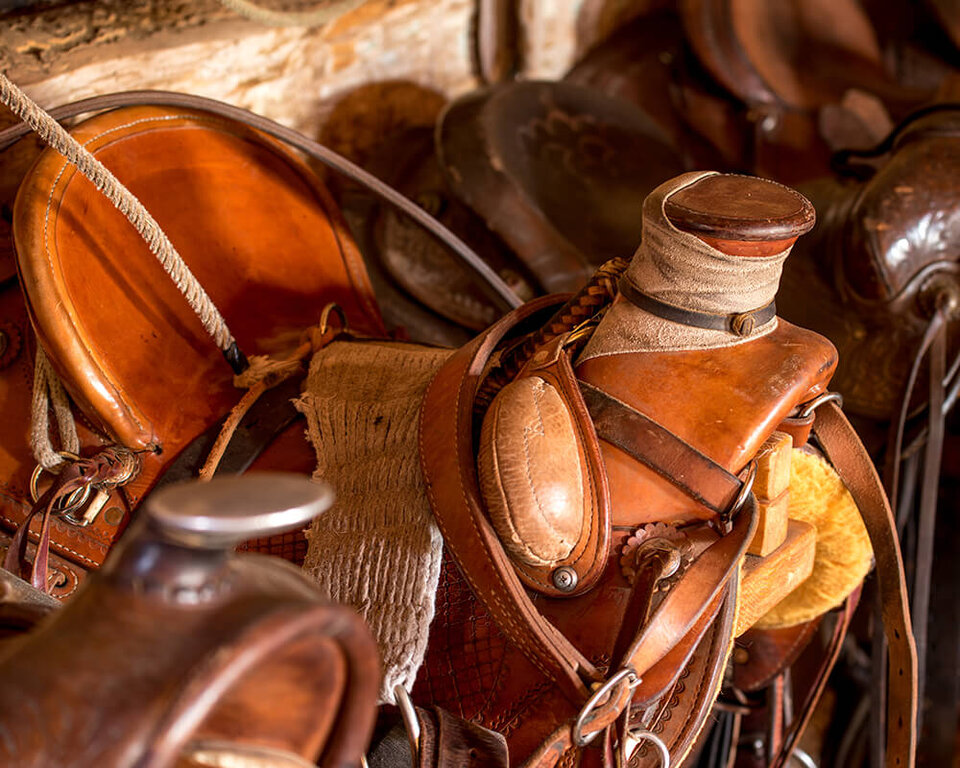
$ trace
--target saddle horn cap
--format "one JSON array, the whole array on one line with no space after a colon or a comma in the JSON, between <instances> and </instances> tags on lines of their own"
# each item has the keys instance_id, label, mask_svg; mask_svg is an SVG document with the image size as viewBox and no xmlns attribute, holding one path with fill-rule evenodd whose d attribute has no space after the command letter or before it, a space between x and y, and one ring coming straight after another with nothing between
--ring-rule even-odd
<instances>
[{"instance_id":1,"label":"saddle horn cap","mask_svg":"<svg viewBox=\"0 0 960 768\"><path fill-rule=\"evenodd\" d=\"M803 195L788 187L765 179L735 174L715 174L706 176L669 196L664 203L664 212L676 228L708 240L734 241L740 243L775 243L779 245L786 240L792 241L810 230L814 225L816 219L814 207Z\"/></svg>"}]
</instances>

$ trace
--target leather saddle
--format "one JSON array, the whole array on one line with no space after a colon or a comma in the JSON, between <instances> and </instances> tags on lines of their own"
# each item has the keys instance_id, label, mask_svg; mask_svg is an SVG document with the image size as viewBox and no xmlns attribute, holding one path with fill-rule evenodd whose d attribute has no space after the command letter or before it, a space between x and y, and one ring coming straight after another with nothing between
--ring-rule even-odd
<instances>
[{"instance_id":1,"label":"leather saddle","mask_svg":"<svg viewBox=\"0 0 960 768\"><path fill-rule=\"evenodd\" d=\"M50 149L39 156L20 189L14 209L13 233L20 281L7 280L0 295L4 309L2 377L4 420L10 430L1 473L4 492L0 510L8 532L22 525L50 480L30 452L31 385L38 342L80 415L78 429L83 459L116 447L137 459L139 473L120 487L88 488L70 509L59 507L39 537L52 541L52 578L36 573L36 586L54 589L60 597L72 594L85 569L98 566L162 471L199 435L222 419L239 398L231 370L203 330L193 311L124 216L60 155ZM162 102L179 100L192 108L123 105L151 100L142 95L104 97L72 109L75 113L120 107L86 120L73 129L74 136L132 190L156 218L233 329L241 347L251 354L281 354L296 347L303 330L317 323L323 306L335 301L356 328L375 334L384 330L361 257L333 201L307 165L276 140L230 116L216 115L217 103L169 94L151 95ZM263 466L310 470L310 456L300 440L289 438L269 447ZM279 548L303 551L303 541L286 534ZM13 128L4 133L4 144L18 137Z\"/></svg>"},{"instance_id":2,"label":"leather saddle","mask_svg":"<svg viewBox=\"0 0 960 768\"><path fill-rule=\"evenodd\" d=\"M750 601L744 558L758 530L758 503L749 479L751 463L777 429L802 448L811 434L856 501L877 560L891 657L888 766L911 764L913 751L914 657L892 516L869 460L838 407L824 397L836 354L826 339L777 319L773 300L783 259L796 237L812 225L812 209L802 197L778 185L744 177L689 174L657 189L644 204L644 240L611 300L587 320L559 298L542 298L509 315L445 361L427 389L421 410L419 449L427 495L444 540L445 562L426 658L413 694L506 735L512 761L530 765L679 765L691 754L714 703L738 626L737 610ZM504 365L520 370L504 380L494 373ZM556 331L561 316L578 318L563 331ZM723 278L740 269L737 285Z\"/></svg>"},{"instance_id":3,"label":"leather saddle","mask_svg":"<svg viewBox=\"0 0 960 768\"><path fill-rule=\"evenodd\" d=\"M373 728L379 672L374 640L360 618L347 608L326 603L315 585L282 560L230 551L243 539L298 528L330 506L331 489L291 474L264 474L173 486L153 495L121 543L64 607L51 609L27 631L0 640L0 667L7 682L0 693L0 754L5 765L30 766L213 766L235 763L280 767L358 765ZM22 600L0 603L0 607L30 604Z\"/></svg>"},{"instance_id":4,"label":"leather saddle","mask_svg":"<svg viewBox=\"0 0 960 768\"><path fill-rule=\"evenodd\" d=\"M957 643L957 625L943 608L955 603L947 585L934 579L935 562L950 563L949 520L937 514L944 477L956 474L948 461L950 438L947 417L955 403L960 382L960 267L957 256L960 239L960 190L955 179L960 166L960 109L955 105L940 105L917 112L873 150L840 153L835 159L839 175L810 184L806 190L822 213L818 226L784 272L783 315L818 330L836 343L841 357L835 382L871 443L889 495L898 510L898 526L911 579L910 596L918 648L923 731L920 755L939 763L955 748L947 734L956 729L959 701L955 690L941 681L955 677L955 668L939 650Z\"/></svg>"},{"instance_id":5,"label":"leather saddle","mask_svg":"<svg viewBox=\"0 0 960 768\"><path fill-rule=\"evenodd\" d=\"M581 86L562 82L525 82L495 87L466 95L450 104L442 114L437 129L437 153L444 177L457 197L483 218L489 228L505 242L545 293L578 290L601 264L615 257L625 258L631 253L640 235L635 215L647 193L658 184L684 170L680 159L659 127L639 110Z\"/></svg>"}]
</instances>

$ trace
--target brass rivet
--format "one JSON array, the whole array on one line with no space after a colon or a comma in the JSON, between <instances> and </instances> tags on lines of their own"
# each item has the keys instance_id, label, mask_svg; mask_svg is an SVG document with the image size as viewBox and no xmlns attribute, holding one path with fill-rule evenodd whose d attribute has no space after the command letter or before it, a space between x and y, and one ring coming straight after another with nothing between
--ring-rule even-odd
<instances>
[{"instance_id":1,"label":"brass rivet","mask_svg":"<svg viewBox=\"0 0 960 768\"><path fill-rule=\"evenodd\" d=\"M739 664L746 664L749 660L749 653L745 648L739 647L735 648L733 656L734 663Z\"/></svg>"},{"instance_id":2,"label":"brass rivet","mask_svg":"<svg viewBox=\"0 0 960 768\"><path fill-rule=\"evenodd\" d=\"M106 509L103 514L103 518L107 525L117 527L122 521L124 516L124 512L122 508L118 506L113 506Z\"/></svg>"}]
</instances>

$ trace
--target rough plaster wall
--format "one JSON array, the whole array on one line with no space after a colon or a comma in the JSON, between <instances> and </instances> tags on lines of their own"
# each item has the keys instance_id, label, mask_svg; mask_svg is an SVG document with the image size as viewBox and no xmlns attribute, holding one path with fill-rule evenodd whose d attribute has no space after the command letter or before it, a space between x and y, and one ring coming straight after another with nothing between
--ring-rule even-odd
<instances>
[{"instance_id":1,"label":"rough plaster wall","mask_svg":"<svg viewBox=\"0 0 960 768\"><path fill-rule=\"evenodd\" d=\"M109 91L143 88L175 90L213 97L256 111L311 135L317 135L327 106L340 95L364 83L390 79L407 80L452 96L475 85L467 31L472 10L472 0L407 0L400 2L372 0L359 9L320 29L266 28L243 23L242 32L220 37L220 30L208 26L208 38L157 49L113 52L108 45L102 48L96 61L27 84L26 91L43 105L53 105Z\"/></svg>"}]
</instances>

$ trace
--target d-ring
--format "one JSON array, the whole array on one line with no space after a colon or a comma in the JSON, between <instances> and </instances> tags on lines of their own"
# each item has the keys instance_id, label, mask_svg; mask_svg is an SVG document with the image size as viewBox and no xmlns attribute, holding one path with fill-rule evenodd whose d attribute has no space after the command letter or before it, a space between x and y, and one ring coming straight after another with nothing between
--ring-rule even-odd
<instances>
[{"instance_id":1,"label":"d-ring","mask_svg":"<svg viewBox=\"0 0 960 768\"><path fill-rule=\"evenodd\" d=\"M832 401L836 401L841 408L843 404L843 396L838 392L825 392L820 395L810 402L804 405L797 418L804 419L810 416L820 406Z\"/></svg>"},{"instance_id":2,"label":"d-ring","mask_svg":"<svg viewBox=\"0 0 960 768\"><path fill-rule=\"evenodd\" d=\"M632 757L640 742L645 741L652 743L658 752L660 763L659 768L670 768L671 764L671 757L668 749L662 740L651 731L638 729L639 730L628 730L621 750L619 750L623 768L625 768Z\"/></svg>"},{"instance_id":3,"label":"d-ring","mask_svg":"<svg viewBox=\"0 0 960 768\"><path fill-rule=\"evenodd\" d=\"M85 485L70 493L54 510L60 514L71 512L84 504L90 495L91 485ZM39 480L45 468L38 463L31 475L29 486L30 495L34 504L38 501L41 495L39 491ZM58 451L58 455L69 461L77 461L80 457L76 454L65 451Z\"/></svg>"},{"instance_id":4,"label":"d-ring","mask_svg":"<svg viewBox=\"0 0 960 768\"><path fill-rule=\"evenodd\" d=\"M581 709L573 725L572 736L574 744L580 747L586 746L598 735L599 730L585 737L582 732L587 717L597 707L598 703L620 683L627 678L630 689L634 688L640 683L640 679L634 670L628 667L620 670L612 676L595 691Z\"/></svg>"}]
</instances>

